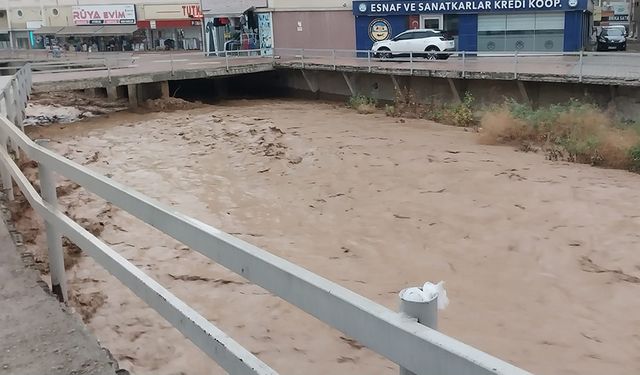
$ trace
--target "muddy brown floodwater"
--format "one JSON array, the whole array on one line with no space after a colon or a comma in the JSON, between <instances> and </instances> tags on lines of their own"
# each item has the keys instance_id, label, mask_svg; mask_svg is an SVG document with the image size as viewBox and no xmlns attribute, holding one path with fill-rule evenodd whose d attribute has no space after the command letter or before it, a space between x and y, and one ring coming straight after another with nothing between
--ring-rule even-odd
<instances>
[{"instance_id":1,"label":"muddy brown floodwater","mask_svg":"<svg viewBox=\"0 0 640 375\"><path fill-rule=\"evenodd\" d=\"M640 374L640 175L545 160L541 155L516 152L512 148L477 145L477 134L420 120L397 121L381 114L361 115L335 104L287 100L230 101L187 111L144 114L119 113L74 124L31 129L31 136L52 138L51 147L64 155L202 221L233 234L395 310L399 289L444 279L452 304L439 315L442 332L533 372L551 374ZM101 238L277 370L289 374L396 374L398 367L300 311L88 193L70 186L60 200L70 216L94 229ZM125 367L137 374L219 374L223 371L88 257L82 256L68 273L77 305L91 329ZM45 244L41 232L32 241L32 247Z\"/></svg>"}]
</instances>

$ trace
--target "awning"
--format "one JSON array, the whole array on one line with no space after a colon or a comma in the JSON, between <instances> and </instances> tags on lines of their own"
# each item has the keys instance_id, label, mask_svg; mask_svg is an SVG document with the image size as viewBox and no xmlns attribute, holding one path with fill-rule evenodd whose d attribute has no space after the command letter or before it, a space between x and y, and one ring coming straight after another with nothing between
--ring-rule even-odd
<instances>
[{"instance_id":1,"label":"awning","mask_svg":"<svg viewBox=\"0 0 640 375\"><path fill-rule=\"evenodd\" d=\"M139 29L137 25L115 25L113 26L79 26L57 27L42 27L34 31L35 34L40 34L66 36L88 37L93 36L107 36L130 35Z\"/></svg>"},{"instance_id":2,"label":"awning","mask_svg":"<svg viewBox=\"0 0 640 375\"><path fill-rule=\"evenodd\" d=\"M109 36L126 35L130 35L134 33L134 32L138 30L138 25L114 25L112 26L104 26L93 35L100 36Z\"/></svg>"},{"instance_id":3,"label":"awning","mask_svg":"<svg viewBox=\"0 0 640 375\"><path fill-rule=\"evenodd\" d=\"M64 28L61 26L48 26L46 27L40 27L39 29L33 30L34 34L43 35L52 35L56 34L61 30Z\"/></svg>"},{"instance_id":4,"label":"awning","mask_svg":"<svg viewBox=\"0 0 640 375\"><path fill-rule=\"evenodd\" d=\"M103 28L103 26L69 26L63 28L55 34L57 35L72 36L95 36L97 31Z\"/></svg>"}]
</instances>

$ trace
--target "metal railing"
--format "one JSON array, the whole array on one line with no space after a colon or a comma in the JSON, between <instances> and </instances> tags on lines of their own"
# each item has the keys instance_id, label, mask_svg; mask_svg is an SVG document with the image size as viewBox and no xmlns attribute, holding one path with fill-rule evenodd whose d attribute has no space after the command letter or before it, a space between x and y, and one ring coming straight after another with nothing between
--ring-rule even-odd
<instances>
[{"instance_id":1,"label":"metal railing","mask_svg":"<svg viewBox=\"0 0 640 375\"><path fill-rule=\"evenodd\" d=\"M341 70L347 68L352 68L371 73L375 72L379 73L400 72L423 75L427 72L432 75L440 74L452 78L475 78L480 75L488 73L502 74L504 79L519 79L521 75L531 75L568 78L578 82L589 79L590 81L613 79L624 81L640 81L640 54L623 52L531 52L521 51L490 53L486 52L446 51L421 52L409 51L383 51L326 49L274 48L274 55L278 65L307 69L324 70Z\"/></svg>"},{"instance_id":2,"label":"metal railing","mask_svg":"<svg viewBox=\"0 0 640 375\"><path fill-rule=\"evenodd\" d=\"M199 221L174 211L146 196L61 156L46 148L46 142L33 142L9 117L6 110L0 116L0 161L3 186L9 197L13 196L13 181L46 225L52 288L62 301L67 295L61 236L67 237L156 311L230 374L277 374L271 368L138 268L66 215L57 206L56 187L53 172L63 176L173 238L330 325L401 366L402 373L453 375L499 374L524 375L529 373L421 324L406 313L395 312L305 269ZM15 112L23 108L29 94L30 67L26 66L0 88L7 107ZM38 163L41 196L15 163L7 145L17 153Z\"/></svg>"},{"instance_id":3,"label":"metal railing","mask_svg":"<svg viewBox=\"0 0 640 375\"><path fill-rule=\"evenodd\" d=\"M275 48L267 49L211 52L193 52L150 54L111 54L89 59L85 58L35 62L34 69L42 70L34 74L51 74L85 70L86 79L105 78L110 82L115 75L123 75L152 72L168 72L174 77L178 71L197 70L219 66L229 72L235 67L254 64L258 61L277 67L314 70L336 70L388 74L425 75L447 78L473 79L484 78L489 74L492 78L509 80L522 79L537 80L542 79L566 82L586 82L604 84L611 80L612 84L640 85L640 54L620 52L555 52L551 53L518 51L494 53L457 51L419 52L394 52L390 54L368 50L304 49Z\"/></svg>"}]
</instances>

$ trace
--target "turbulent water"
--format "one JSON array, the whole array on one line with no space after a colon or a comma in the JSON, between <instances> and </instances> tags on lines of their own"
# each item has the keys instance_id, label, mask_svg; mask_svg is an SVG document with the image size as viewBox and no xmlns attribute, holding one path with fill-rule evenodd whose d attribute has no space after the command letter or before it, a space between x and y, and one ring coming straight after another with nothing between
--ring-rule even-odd
<instances>
[{"instance_id":1,"label":"turbulent water","mask_svg":"<svg viewBox=\"0 0 640 375\"><path fill-rule=\"evenodd\" d=\"M396 121L379 114L359 115L338 105L302 101L274 100L266 101L236 101L184 111L143 114L118 113L69 125L32 129L31 136L52 138L51 147L64 155L152 197L177 210L230 233L396 310L399 289L444 279L452 303L440 315L440 329L447 334L533 372L561 374L640 374L640 313L640 257L639 175L544 160L542 155L515 152L510 148L477 145L476 134L419 120ZM61 202L66 212L281 373L296 374L396 374L397 367L345 336L76 186L63 183ZM75 305L98 338L114 353L121 366L139 374L216 374L224 372L161 318L90 259L75 250L73 267L68 271ZM43 253L44 237L28 213L21 223L32 251Z\"/></svg>"}]
</instances>

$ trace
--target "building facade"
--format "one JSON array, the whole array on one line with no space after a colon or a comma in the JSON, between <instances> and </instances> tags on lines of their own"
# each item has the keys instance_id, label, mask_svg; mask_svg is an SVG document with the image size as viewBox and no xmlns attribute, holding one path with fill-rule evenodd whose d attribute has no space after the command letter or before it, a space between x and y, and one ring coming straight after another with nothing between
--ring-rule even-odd
<instances>
[{"instance_id":1,"label":"building facade","mask_svg":"<svg viewBox=\"0 0 640 375\"><path fill-rule=\"evenodd\" d=\"M308 0L304 1L294 0L270 0L270 7L273 11L274 39L276 47L285 48L330 49L355 49L355 29L353 16L351 12L351 1L337 0Z\"/></svg>"},{"instance_id":2,"label":"building facade","mask_svg":"<svg viewBox=\"0 0 640 375\"><path fill-rule=\"evenodd\" d=\"M355 49L355 26L351 10L351 1L336 0L202 0L205 19L206 46L208 51L218 51L238 49L262 49L266 51L271 48L342 49Z\"/></svg>"},{"instance_id":3,"label":"building facade","mask_svg":"<svg viewBox=\"0 0 640 375\"><path fill-rule=\"evenodd\" d=\"M0 48L39 49L56 47L79 51L128 51L173 49L198 50L202 47L202 16L199 0L46 0L0 0Z\"/></svg>"},{"instance_id":4,"label":"building facade","mask_svg":"<svg viewBox=\"0 0 640 375\"><path fill-rule=\"evenodd\" d=\"M592 19L593 5L591 0L455 0L448 1L434 0L412 0L386 1L353 1L353 10L356 26L356 44L358 50L369 50L375 41L388 39L410 28L431 28L445 30L455 38L457 49L461 51L481 51L485 52L516 51L541 51L545 52L566 51L576 51L589 47L592 30Z\"/></svg>"}]
</instances>

